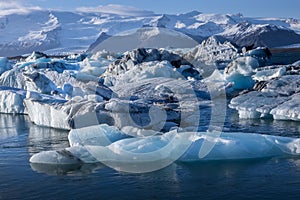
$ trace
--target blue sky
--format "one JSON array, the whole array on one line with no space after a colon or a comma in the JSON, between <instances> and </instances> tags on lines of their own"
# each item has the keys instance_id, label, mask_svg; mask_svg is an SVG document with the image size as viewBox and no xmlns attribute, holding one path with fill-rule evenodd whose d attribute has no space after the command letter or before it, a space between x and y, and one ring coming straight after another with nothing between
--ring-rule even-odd
<instances>
[{"instance_id":1,"label":"blue sky","mask_svg":"<svg viewBox=\"0 0 300 200\"><path fill-rule=\"evenodd\" d=\"M295 18L300 19L300 0L269 0L271 1L263 0L12 0L11 2L17 2L23 6L38 6L44 8L67 10L74 10L78 7L94 7L99 5L116 4L131 6L146 10L150 10L156 13L184 13L193 10L197 10L204 13L220 13L225 14L230 13L232 14L241 13L245 16L250 17L278 17ZM0 0L0 9L2 4L8 0Z\"/></svg>"}]
</instances>

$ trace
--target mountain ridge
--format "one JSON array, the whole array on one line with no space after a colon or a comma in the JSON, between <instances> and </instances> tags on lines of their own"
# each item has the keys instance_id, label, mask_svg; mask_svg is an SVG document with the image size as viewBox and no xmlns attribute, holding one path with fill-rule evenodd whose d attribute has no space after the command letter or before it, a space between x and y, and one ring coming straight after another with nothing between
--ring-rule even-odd
<instances>
[{"instance_id":1,"label":"mountain ridge","mask_svg":"<svg viewBox=\"0 0 300 200\"><path fill-rule=\"evenodd\" d=\"M0 16L0 56L15 56L36 51L45 51L50 54L71 53L77 53L86 51L90 46L98 40L102 33L112 36L131 30L138 29L146 26L153 27L160 27L180 32L190 37L200 43L205 39L215 35L225 39L240 46L266 46L270 47L285 46L293 44L300 43L300 23L297 19L271 18L253 18L245 17L240 14L205 14L198 11L193 11L181 14L157 14L147 11L143 16L143 12L136 12L137 14L132 16L126 15L119 15L113 6L114 13L89 12L89 10L72 12L68 11L31 10L25 13L12 13ZM276 34L276 39L272 40L268 39ZM126 9L121 11L126 13Z\"/></svg>"}]
</instances>

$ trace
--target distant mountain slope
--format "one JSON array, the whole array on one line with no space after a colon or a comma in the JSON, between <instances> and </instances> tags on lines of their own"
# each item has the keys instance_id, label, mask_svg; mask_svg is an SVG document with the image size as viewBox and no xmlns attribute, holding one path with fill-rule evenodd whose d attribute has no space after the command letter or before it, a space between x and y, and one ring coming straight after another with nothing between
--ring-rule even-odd
<instances>
[{"instance_id":1,"label":"distant mountain slope","mask_svg":"<svg viewBox=\"0 0 300 200\"><path fill-rule=\"evenodd\" d=\"M222 33L223 37L233 42L239 46L252 46L257 47L259 46L276 47L300 43L300 35L295 32L295 31L276 26L277 25L267 24L258 25L247 23L249 22L244 22L238 24L234 26L230 29Z\"/></svg>"},{"instance_id":2,"label":"distant mountain slope","mask_svg":"<svg viewBox=\"0 0 300 200\"><path fill-rule=\"evenodd\" d=\"M241 46L249 45L274 47L300 43L300 23L297 19L261 18L247 18L240 15L204 14L197 11L175 15L157 14L147 11L141 11L126 7L118 6L111 7L113 8L99 7L102 9L82 9L76 12L70 12L39 10L34 10L24 13L12 13L5 15L0 15L0 56L14 56L30 52L34 50L45 51L48 53L57 54L67 52L79 52L86 51L90 45L97 41L97 46L102 39L101 32L111 36L135 29L139 29L143 27L158 27L165 28L181 32L195 40L199 43L203 40L213 35L217 35Z\"/></svg>"}]
</instances>

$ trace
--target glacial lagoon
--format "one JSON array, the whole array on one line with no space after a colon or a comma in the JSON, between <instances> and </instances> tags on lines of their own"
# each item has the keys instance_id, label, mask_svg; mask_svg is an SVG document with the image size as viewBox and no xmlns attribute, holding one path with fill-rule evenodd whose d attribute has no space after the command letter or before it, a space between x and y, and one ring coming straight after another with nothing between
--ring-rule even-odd
<instances>
[{"instance_id":1,"label":"glacial lagoon","mask_svg":"<svg viewBox=\"0 0 300 200\"><path fill-rule=\"evenodd\" d=\"M100 163L63 166L30 164L29 159L32 154L48 150L61 149L69 146L67 135L69 131L64 131L34 125L28 120L28 116L0 114L0 120L1 126L0 139L0 199L93 199L97 198L106 199L183 199L216 199L220 198L229 199L277 199L283 196L288 199L300 197L300 161L300 157L251 159L247 160L207 161L188 163L176 162L167 167L157 171L139 174L119 172ZM299 134L300 123L296 122L265 120L242 120L237 118L237 113L232 111L231 115L226 119L225 129L234 131L257 132L298 138Z\"/></svg>"}]
</instances>

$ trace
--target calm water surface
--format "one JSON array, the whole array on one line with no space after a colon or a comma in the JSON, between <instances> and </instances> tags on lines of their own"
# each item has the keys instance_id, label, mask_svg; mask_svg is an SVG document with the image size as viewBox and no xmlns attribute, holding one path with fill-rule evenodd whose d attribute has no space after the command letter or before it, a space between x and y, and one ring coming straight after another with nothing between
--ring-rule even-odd
<instances>
[{"instance_id":1,"label":"calm water surface","mask_svg":"<svg viewBox=\"0 0 300 200\"><path fill-rule=\"evenodd\" d=\"M29 122L26 116L0 115L0 199L103 199L221 199L300 199L300 158L278 158L241 161L211 162L188 163L190 164L175 163L168 167L155 172L143 174L131 174L121 173L100 164L73 166L67 166L63 168L40 165L30 165L29 160L31 154L46 150L63 148L69 146L67 136L68 132L35 126ZM252 120L238 120L234 113L228 120L225 130L265 133L295 137L300 137L300 123L292 122Z\"/></svg>"}]
</instances>

